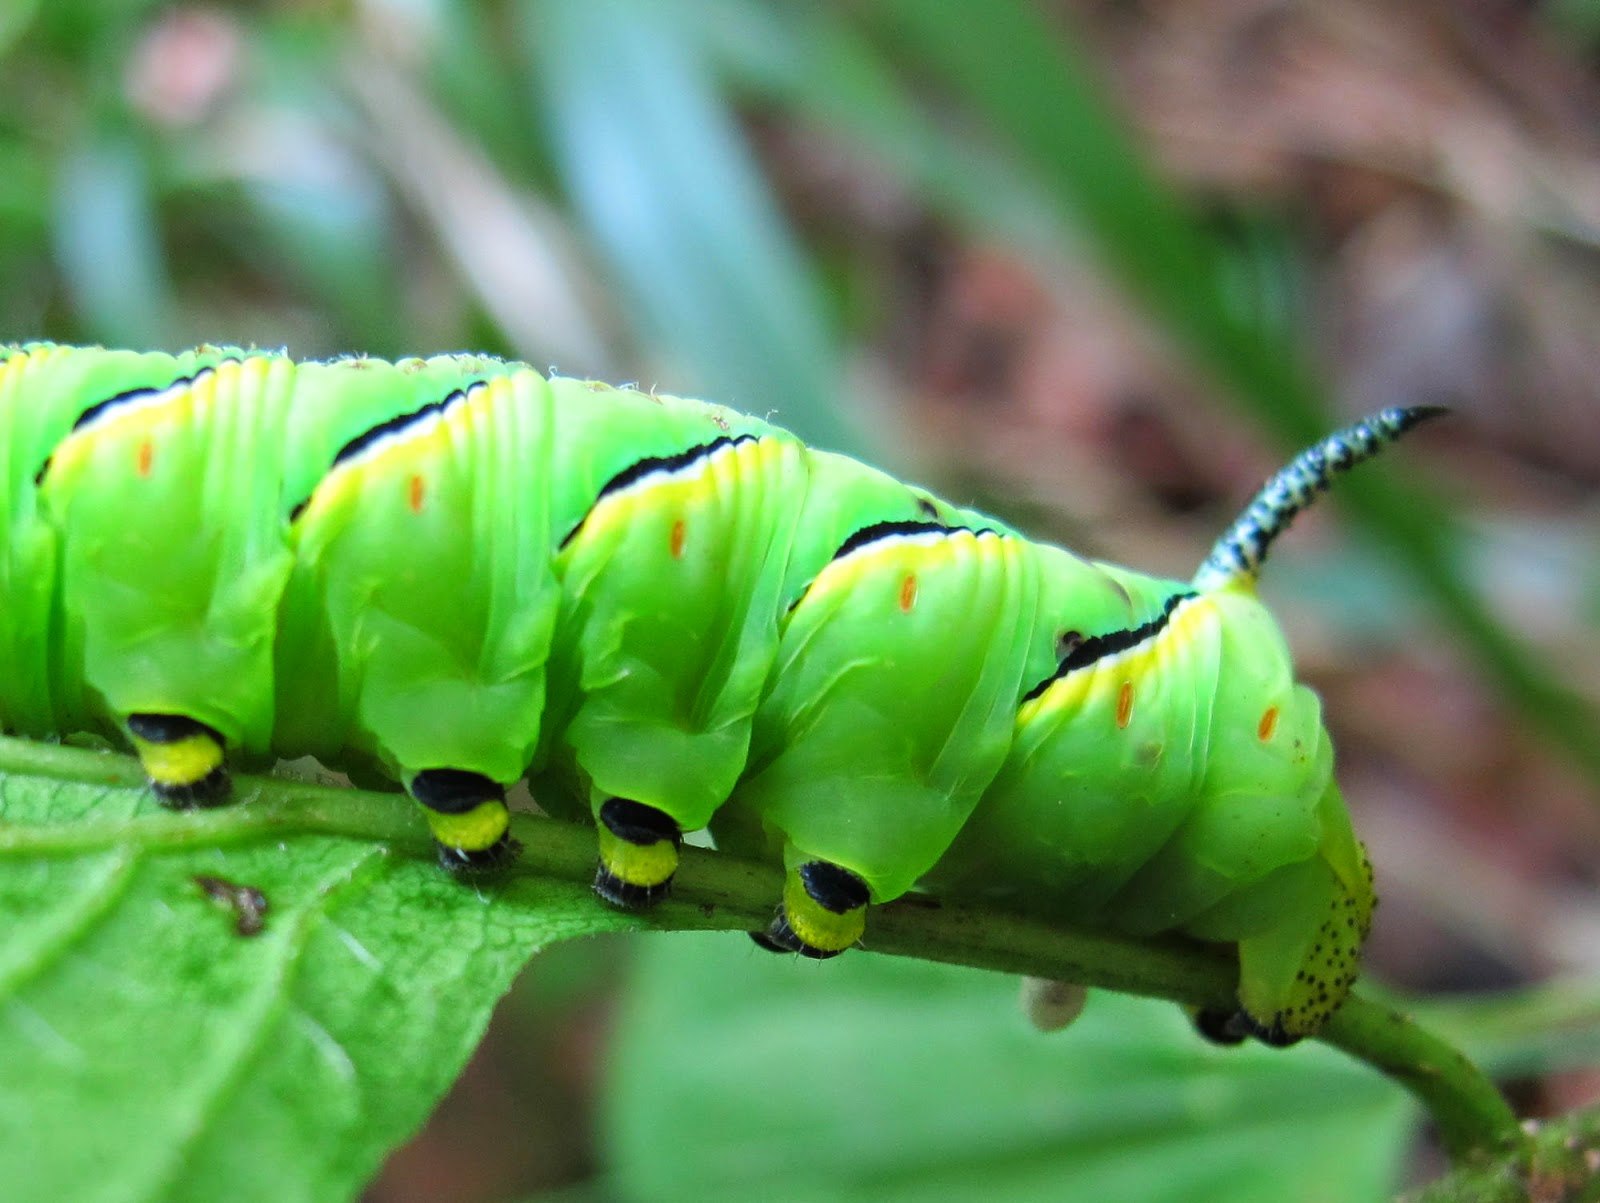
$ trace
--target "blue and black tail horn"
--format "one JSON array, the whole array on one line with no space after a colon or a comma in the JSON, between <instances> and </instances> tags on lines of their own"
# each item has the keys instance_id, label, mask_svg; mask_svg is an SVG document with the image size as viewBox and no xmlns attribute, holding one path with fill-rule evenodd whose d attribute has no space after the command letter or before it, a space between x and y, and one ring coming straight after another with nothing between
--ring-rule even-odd
<instances>
[{"instance_id":1,"label":"blue and black tail horn","mask_svg":"<svg viewBox=\"0 0 1600 1203\"><path fill-rule=\"evenodd\" d=\"M1450 411L1440 406L1390 407L1336 432L1296 456L1294 460L1268 480L1228 531L1218 540L1194 577L1193 586L1203 593L1256 577L1272 543L1291 523L1338 476L1370 458L1420 423Z\"/></svg>"}]
</instances>

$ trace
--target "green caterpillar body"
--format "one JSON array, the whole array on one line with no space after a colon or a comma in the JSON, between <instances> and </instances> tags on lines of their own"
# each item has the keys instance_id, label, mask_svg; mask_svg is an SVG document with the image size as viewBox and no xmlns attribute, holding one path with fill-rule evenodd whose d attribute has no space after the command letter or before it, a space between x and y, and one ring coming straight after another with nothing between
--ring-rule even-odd
<instances>
[{"instance_id":1,"label":"green caterpillar body","mask_svg":"<svg viewBox=\"0 0 1600 1203\"><path fill-rule=\"evenodd\" d=\"M541 375L523 365L473 357L297 363L279 354L207 347L175 356L36 344L0 349L0 438L7 474L0 525L0 723L34 736L91 729L129 736L162 798L175 805L215 802L227 789L223 758L315 755L330 765L385 772L422 802L446 864L478 870L511 856L503 787L526 776L546 810L597 821L600 895L619 905L648 905L669 886L681 833L709 826L720 847L784 862L787 885L766 945L829 956L861 938L866 907L920 888L1089 926L1138 933L1178 932L1238 946L1242 1030L1280 1041L1315 1031L1349 989L1373 905L1369 868L1340 798L1316 698L1295 682L1283 638L1252 587L1267 542L1333 473L1368 455L1426 413L1390 410L1327 440L1279 475L1189 585L1082 560L755 419L709 403Z\"/></svg>"}]
</instances>

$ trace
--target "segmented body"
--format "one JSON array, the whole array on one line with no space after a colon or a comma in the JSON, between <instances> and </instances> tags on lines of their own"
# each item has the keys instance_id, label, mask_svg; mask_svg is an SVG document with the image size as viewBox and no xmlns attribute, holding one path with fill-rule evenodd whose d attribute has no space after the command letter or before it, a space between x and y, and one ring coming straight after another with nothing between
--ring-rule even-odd
<instances>
[{"instance_id":1,"label":"segmented body","mask_svg":"<svg viewBox=\"0 0 1600 1203\"><path fill-rule=\"evenodd\" d=\"M1229 565L1221 545L1195 587L1085 561L734 411L707 403L543 376L522 365L472 357L297 364L282 355L208 348L172 357L38 344L6 350L0 366L0 431L8 474L0 532L0 713L6 729L34 735L88 729L128 734L169 801L207 801L224 787L221 758L315 755L332 765L385 771L423 803L447 862L473 868L508 854L503 787L527 775L547 810L598 819L601 894L619 905L649 904L671 881L680 833L710 826L720 846L784 861L789 885L766 943L819 955L858 940L866 907L917 887L1140 934L1175 930L1239 946L1242 1010L1257 1030L1288 1037L1315 1029L1348 989L1373 902L1368 871L1339 796L1315 697L1295 683L1281 635L1251 588L1262 549L1296 504L1247 513L1230 546L1254 548Z\"/></svg>"}]
</instances>

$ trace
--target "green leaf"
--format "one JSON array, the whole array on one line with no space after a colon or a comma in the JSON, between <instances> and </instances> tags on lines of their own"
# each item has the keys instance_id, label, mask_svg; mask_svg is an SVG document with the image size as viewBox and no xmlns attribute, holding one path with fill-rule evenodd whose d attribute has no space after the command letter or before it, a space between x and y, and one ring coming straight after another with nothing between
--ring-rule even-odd
<instances>
[{"instance_id":1,"label":"green leaf","mask_svg":"<svg viewBox=\"0 0 1600 1203\"><path fill-rule=\"evenodd\" d=\"M849 956L824 964L775 957L721 939L683 936L647 943L615 1051L607 1120L618 1186L626 1198L782 1197L789 1200L1096 1199L1359 1202L1391 1196L1416 1112L1399 1088L1323 1047L1222 1049L1206 1046L1172 1005L1095 993L1083 1018L1066 1032L1045 1036L1027 1027L1018 1010L1016 978L890 958Z\"/></svg>"},{"instance_id":2,"label":"green leaf","mask_svg":"<svg viewBox=\"0 0 1600 1203\"><path fill-rule=\"evenodd\" d=\"M296 1200L345 1197L416 1124L461 1065L514 970L537 946L583 934L648 928L745 933L768 922L781 880L780 869L686 845L672 896L644 916L609 912L588 896L596 849L592 827L527 816L514 820L524 856L491 890L449 881L432 866L425 825L401 797L276 779L239 778L239 804L196 814L157 811L131 758L0 737L0 1114L0 1171L13 1199L134 1200L207 1198ZM957 1103L997 1072L1026 1087L1046 1045L976 1017L1009 1014L998 979L944 979L936 969L867 969L858 955L824 967L766 962L742 940L723 938L712 960L690 970L679 1001L704 1003L704 1015L667 1016L650 1040L672 1044L698 1028L737 1066L741 1026L727 1006L753 990L783 995L781 1006L757 996L751 1015L772 1007L804 1022L746 1030L746 1060L755 1065L775 1046L794 1055L782 1074L815 1096L786 1095L789 1112L822 1109L825 1128L839 1082L807 1076L820 1031L850 1034L834 984L863 980L888 1008L836 1059L838 1081L857 1073L900 1030L951 1063L926 1080ZM1225 1005L1235 970L1218 950L1182 940L1136 940L911 899L874 909L870 945L879 952L1099 984L1204 1005ZM1392 1009L1352 996L1323 1033L1324 1041L1396 1077L1429 1106L1447 1143L1463 1156L1518 1140L1506 1103L1459 1054ZM909 1001L937 998L944 980L982 981L991 995L958 1011L973 1038L901 1023ZM680 1079L696 1093L676 1108L693 1132L712 1101L750 1088L740 1075L703 1092L692 1067L669 1064L641 1097L670 1099ZM1343 1079L1251 1079L1248 1090L1287 1112L1293 1089L1309 1089L1331 1107L1347 1095ZM1107 1065L1061 1062L1060 1075L1107 1077ZM1299 1052L1266 1064L1284 1073L1318 1063ZM625 1043L624 1063L648 1069L653 1053ZM261 905L239 906L248 891L265 901L265 930L253 935ZM920 1070L884 1080L885 1094L917 1080ZM1034 1106L1057 1088L1031 1086Z\"/></svg>"},{"instance_id":3,"label":"green leaf","mask_svg":"<svg viewBox=\"0 0 1600 1203\"><path fill-rule=\"evenodd\" d=\"M598 906L581 884L523 876L495 891L454 883L422 853L421 824L402 797L370 824L399 837L385 842L274 828L270 798L203 815L161 813L146 789L130 785L131 761L107 755L103 785L0 774L0 1174L6 1200L99 1203L190 1200L336 1200L352 1196L392 1147L416 1129L462 1068L498 1000L529 955L547 943L632 923ZM242 935L240 916L207 894L227 889L218 882L259 890L268 905L260 935ZM40 756L77 757L83 754L39 747Z\"/></svg>"}]
</instances>

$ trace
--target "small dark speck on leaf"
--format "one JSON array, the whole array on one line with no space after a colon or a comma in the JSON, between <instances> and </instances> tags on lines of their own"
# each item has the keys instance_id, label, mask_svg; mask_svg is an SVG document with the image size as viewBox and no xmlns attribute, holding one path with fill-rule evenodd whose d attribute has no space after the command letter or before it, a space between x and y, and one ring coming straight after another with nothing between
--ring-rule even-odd
<instances>
[{"instance_id":1,"label":"small dark speck on leaf","mask_svg":"<svg viewBox=\"0 0 1600 1203\"><path fill-rule=\"evenodd\" d=\"M233 912L237 934L244 937L254 937L264 930L266 913L269 908L268 899L261 890L253 886L236 883L220 877L205 875L194 875L193 881L207 897Z\"/></svg>"},{"instance_id":2,"label":"small dark speck on leaf","mask_svg":"<svg viewBox=\"0 0 1600 1203\"><path fill-rule=\"evenodd\" d=\"M708 918L712 917L716 912L716 908L715 904L709 903L702 903L699 907L701 914Z\"/></svg>"}]
</instances>

